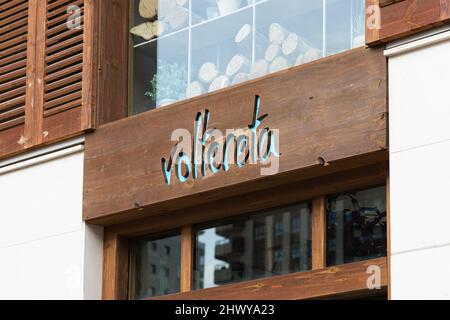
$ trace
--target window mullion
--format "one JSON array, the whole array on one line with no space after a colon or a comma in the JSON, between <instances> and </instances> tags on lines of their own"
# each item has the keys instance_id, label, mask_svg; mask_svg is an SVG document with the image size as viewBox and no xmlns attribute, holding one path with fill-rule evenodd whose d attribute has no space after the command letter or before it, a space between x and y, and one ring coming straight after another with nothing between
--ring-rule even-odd
<instances>
[{"instance_id":1,"label":"window mullion","mask_svg":"<svg viewBox=\"0 0 450 320\"><path fill-rule=\"evenodd\" d=\"M180 285L180 292L188 292L192 290L193 278L193 262L194 248L193 229L191 225L181 228L181 262Z\"/></svg>"},{"instance_id":2,"label":"window mullion","mask_svg":"<svg viewBox=\"0 0 450 320\"><path fill-rule=\"evenodd\" d=\"M313 199L312 218L312 269L315 270L322 269L326 267L326 205L325 207L326 200L326 196L321 196Z\"/></svg>"}]
</instances>

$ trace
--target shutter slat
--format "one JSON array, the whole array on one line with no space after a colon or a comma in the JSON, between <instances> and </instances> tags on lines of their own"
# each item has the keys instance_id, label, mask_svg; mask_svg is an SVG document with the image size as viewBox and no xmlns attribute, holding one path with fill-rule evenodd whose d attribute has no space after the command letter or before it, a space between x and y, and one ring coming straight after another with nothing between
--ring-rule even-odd
<instances>
[{"instance_id":1,"label":"shutter slat","mask_svg":"<svg viewBox=\"0 0 450 320\"><path fill-rule=\"evenodd\" d=\"M15 21L20 20L20 19L28 16L28 12L26 9L22 11L14 11L12 15L8 16L6 15L9 13L11 13L11 11L9 12L2 12L2 16L6 18L0 19L0 27L3 27ZM28 6L26 3L25 7L27 8Z\"/></svg>"},{"instance_id":2,"label":"shutter slat","mask_svg":"<svg viewBox=\"0 0 450 320\"><path fill-rule=\"evenodd\" d=\"M12 71L17 69L26 67L26 60L22 59L15 62L12 62L9 64L4 65L6 66L0 67L0 74L5 74ZM23 57L26 57L26 53L25 56Z\"/></svg>"},{"instance_id":3,"label":"shutter slat","mask_svg":"<svg viewBox=\"0 0 450 320\"><path fill-rule=\"evenodd\" d=\"M44 104L46 110L59 106L78 99L81 99L81 91L77 92L65 95L62 97L49 101Z\"/></svg>"},{"instance_id":4,"label":"shutter slat","mask_svg":"<svg viewBox=\"0 0 450 320\"><path fill-rule=\"evenodd\" d=\"M28 27L28 16L13 22L1 28L0 29L0 34L2 35L9 32L13 30L24 26Z\"/></svg>"},{"instance_id":5,"label":"shutter slat","mask_svg":"<svg viewBox=\"0 0 450 320\"><path fill-rule=\"evenodd\" d=\"M27 85L26 84L26 78L24 75L24 77L16 79L12 81L5 83L1 83L0 81L0 92L4 92L9 90L13 90L18 87Z\"/></svg>"},{"instance_id":6,"label":"shutter slat","mask_svg":"<svg viewBox=\"0 0 450 320\"><path fill-rule=\"evenodd\" d=\"M64 78L68 77L76 73L81 73L82 69L82 64L78 64L67 68L63 69L57 72L47 75L45 79L46 83L46 84Z\"/></svg>"},{"instance_id":7,"label":"shutter slat","mask_svg":"<svg viewBox=\"0 0 450 320\"><path fill-rule=\"evenodd\" d=\"M68 64L74 63L72 62L77 59L82 59L83 55L82 56L83 45L79 44L67 50L60 51L54 54L46 56L46 62L48 65L56 63L65 63L61 61L66 59Z\"/></svg>"},{"instance_id":8,"label":"shutter slat","mask_svg":"<svg viewBox=\"0 0 450 320\"><path fill-rule=\"evenodd\" d=\"M70 5L74 5L80 7L82 7L85 1L81 0L74 1L72 0L68 0L64 1L58 0L50 3L50 0L47 9L48 9L47 18L49 20L50 20L54 17L63 13L67 11L67 7Z\"/></svg>"},{"instance_id":9,"label":"shutter slat","mask_svg":"<svg viewBox=\"0 0 450 320\"><path fill-rule=\"evenodd\" d=\"M13 99L7 100L9 101L3 102L0 106L0 112L4 113L3 112L23 104L24 106L25 97L24 95Z\"/></svg>"},{"instance_id":10,"label":"shutter slat","mask_svg":"<svg viewBox=\"0 0 450 320\"><path fill-rule=\"evenodd\" d=\"M56 81L46 86L46 90L47 92L51 92L56 90L67 85L72 84L75 82L81 82L82 80L82 75L81 73L77 73L73 75L68 77L63 78L62 80Z\"/></svg>"},{"instance_id":11,"label":"shutter slat","mask_svg":"<svg viewBox=\"0 0 450 320\"><path fill-rule=\"evenodd\" d=\"M7 121L10 121L15 119L15 118L24 116L24 107L22 106L19 107L5 112L4 111L1 115L0 113L0 123Z\"/></svg>"},{"instance_id":12,"label":"shutter slat","mask_svg":"<svg viewBox=\"0 0 450 320\"><path fill-rule=\"evenodd\" d=\"M48 28L51 28L61 23L62 22L66 23L70 17L71 14L69 13L65 13L65 14L54 18L48 21ZM81 10L80 14L81 14L82 17L84 14L84 8L80 8Z\"/></svg>"},{"instance_id":13,"label":"shutter slat","mask_svg":"<svg viewBox=\"0 0 450 320\"><path fill-rule=\"evenodd\" d=\"M1 60L6 59L8 59L8 57L13 55L18 52L26 51L27 45L27 43L25 42L19 44L14 47L12 47L0 52L0 58Z\"/></svg>"},{"instance_id":14,"label":"shutter slat","mask_svg":"<svg viewBox=\"0 0 450 320\"><path fill-rule=\"evenodd\" d=\"M11 72L1 75L0 76L0 83L5 83L21 77L22 75L26 73L26 68L20 68L22 69L15 70Z\"/></svg>"},{"instance_id":15,"label":"shutter slat","mask_svg":"<svg viewBox=\"0 0 450 320\"><path fill-rule=\"evenodd\" d=\"M24 95L26 90L25 87L22 86L12 90L5 92L7 93L0 94L0 103L4 102L15 97L22 95Z\"/></svg>"},{"instance_id":16,"label":"shutter slat","mask_svg":"<svg viewBox=\"0 0 450 320\"><path fill-rule=\"evenodd\" d=\"M81 106L81 98L80 98L58 106L51 109L47 110L44 112L44 116L46 117L59 113L76 108L80 108Z\"/></svg>"},{"instance_id":17,"label":"shutter slat","mask_svg":"<svg viewBox=\"0 0 450 320\"><path fill-rule=\"evenodd\" d=\"M1 35L0 38L0 43L2 43L11 39L25 35L26 38L27 34L27 26L25 25L26 26L21 26L21 27L11 31L11 32L6 33Z\"/></svg>"},{"instance_id":18,"label":"shutter slat","mask_svg":"<svg viewBox=\"0 0 450 320\"><path fill-rule=\"evenodd\" d=\"M27 52L26 51L22 51L0 59L0 67L5 69L12 64L22 62L26 63ZM11 67L9 67L9 70L11 70Z\"/></svg>"}]
</instances>

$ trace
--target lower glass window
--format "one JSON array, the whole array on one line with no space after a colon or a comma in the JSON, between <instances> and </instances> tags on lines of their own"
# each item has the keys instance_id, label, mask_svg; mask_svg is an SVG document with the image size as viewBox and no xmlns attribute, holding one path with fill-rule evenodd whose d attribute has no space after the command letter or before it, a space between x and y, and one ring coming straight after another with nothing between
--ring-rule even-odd
<instances>
[{"instance_id":1,"label":"lower glass window","mask_svg":"<svg viewBox=\"0 0 450 320\"><path fill-rule=\"evenodd\" d=\"M351 193L346 193L328 197L327 202L327 264L331 266L371 259L379 257L386 256L387 251L386 190L386 186Z\"/></svg>"},{"instance_id":2,"label":"lower glass window","mask_svg":"<svg viewBox=\"0 0 450 320\"><path fill-rule=\"evenodd\" d=\"M130 278L129 295L132 300L147 298L180 292L180 270L181 248L181 242L179 234L157 238L153 237L144 237L131 240L130 247Z\"/></svg>"},{"instance_id":3,"label":"lower glass window","mask_svg":"<svg viewBox=\"0 0 450 320\"><path fill-rule=\"evenodd\" d=\"M209 288L224 284L303 271L311 269L311 203L307 203L259 213L206 227L196 229L195 284L195 289Z\"/></svg>"}]
</instances>

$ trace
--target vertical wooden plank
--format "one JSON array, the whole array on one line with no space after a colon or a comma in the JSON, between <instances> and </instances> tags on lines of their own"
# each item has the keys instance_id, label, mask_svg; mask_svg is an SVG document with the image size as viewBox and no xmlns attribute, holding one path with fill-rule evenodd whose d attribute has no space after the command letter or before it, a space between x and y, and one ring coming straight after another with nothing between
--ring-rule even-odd
<instances>
[{"instance_id":1,"label":"vertical wooden plank","mask_svg":"<svg viewBox=\"0 0 450 320\"><path fill-rule=\"evenodd\" d=\"M25 111L25 121L23 145L29 147L36 145L42 142L43 109L45 66L45 51L46 29L46 14L47 0L43 1L35 0L29 0L28 30L27 51L27 73L26 88Z\"/></svg>"},{"instance_id":2,"label":"vertical wooden plank","mask_svg":"<svg viewBox=\"0 0 450 320\"><path fill-rule=\"evenodd\" d=\"M388 287L388 299L391 300L391 233L390 220L391 222L390 216L391 218L390 211L390 180L389 169L388 172L386 182L386 201L387 207L386 205L387 215L387 265Z\"/></svg>"},{"instance_id":3,"label":"vertical wooden plank","mask_svg":"<svg viewBox=\"0 0 450 320\"><path fill-rule=\"evenodd\" d=\"M182 228L181 233L181 272L180 281L181 279L180 290L182 292L188 292L192 290L193 279L194 247L194 240L192 226L187 226Z\"/></svg>"},{"instance_id":4,"label":"vertical wooden plank","mask_svg":"<svg viewBox=\"0 0 450 320\"><path fill-rule=\"evenodd\" d=\"M106 227L104 236L103 271L103 280L102 295L104 300L112 300L116 299L116 290L118 278L117 275L117 239L115 233L109 231Z\"/></svg>"},{"instance_id":5,"label":"vertical wooden plank","mask_svg":"<svg viewBox=\"0 0 450 320\"><path fill-rule=\"evenodd\" d=\"M104 300L124 300L128 299L128 284L129 252L129 244L128 240L118 236L115 232L105 229L104 244L103 282L102 295Z\"/></svg>"},{"instance_id":6,"label":"vertical wooden plank","mask_svg":"<svg viewBox=\"0 0 450 320\"><path fill-rule=\"evenodd\" d=\"M83 63L82 86L82 91L81 130L85 130L93 128L95 124L95 116L97 97L97 60L98 49L96 44L98 41L98 21L99 19L98 12L99 1L89 0L84 0L84 19L83 42Z\"/></svg>"},{"instance_id":7,"label":"vertical wooden plank","mask_svg":"<svg viewBox=\"0 0 450 320\"><path fill-rule=\"evenodd\" d=\"M321 196L314 199L313 198L312 218L312 269L315 270L322 269L326 267L326 196Z\"/></svg>"},{"instance_id":8,"label":"vertical wooden plank","mask_svg":"<svg viewBox=\"0 0 450 320\"><path fill-rule=\"evenodd\" d=\"M97 90L103 94L97 96L97 110L96 121L98 126L127 117L128 113L128 80L129 64L128 57L130 48L129 25L129 7L133 1L125 0L111 0L109 1L98 1L99 18L97 39L98 45ZM114 33L114 37L110 36Z\"/></svg>"},{"instance_id":9,"label":"vertical wooden plank","mask_svg":"<svg viewBox=\"0 0 450 320\"><path fill-rule=\"evenodd\" d=\"M380 30L378 29L369 28L368 23L369 21L373 21L373 14L376 12L373 10L369 10L374 7L372 6L376 6L378 7L378 11L381 15L380 2L380 0L366 0L366 13L365 17L366 17L365 21L366 37L366 44L373 44L377 43L380 39Z\"/></svg>"}]
</instances>

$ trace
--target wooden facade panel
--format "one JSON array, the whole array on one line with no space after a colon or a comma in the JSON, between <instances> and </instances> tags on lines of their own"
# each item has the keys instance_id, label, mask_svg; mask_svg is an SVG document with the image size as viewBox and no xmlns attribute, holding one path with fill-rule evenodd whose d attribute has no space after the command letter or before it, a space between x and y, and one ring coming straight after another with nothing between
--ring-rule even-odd
<instances>
[{"instance_id":1,"label":"wooden facade panel","mask_svg":"<svg viewBox=\"0 0 450 320\"><path fill-rule=\"evenodd\" d=\"M300 180L307 172L336 161L386 149L386 93L386 63L382 49L367 49L361 48L295 68L235 87L109 124L100 128L93 134L87 137L85 161L84 216L86 220L94 221L129 212L155 214L239 194L244 191L251 191L245 183L252 181L252 188L268 188L279 177L288 175L292 179ZM173 144L170 140L173 130L184 127L192 132L196 115L206 109L211 112L210 127L222 130L237 128L247 128L252 121L255 95L261 96L261 114L268 114L263 125L280 131L280 170L277 176L261 177L259 165L250 165L240 169L232 165L229 172L221 172L211 177L180 183L173 177L171 186L166 186L161 168L161 158L168 157Z\"/></svg>"},{"instance_id":2,"label":"wooden facade panel","mask_svg":"<svg viewBox=\"0 0 450 320\"><path fill-rule=\"evenodd\" d=\"M380 4L380 16L381 28L377 30L366 28L366 44L371 45L391 41L417 33L424 30L450 22L450 0L399 0L395 1L391 0L369 0L366 2L367 6Z\"/></svg>"}]
</instances>

